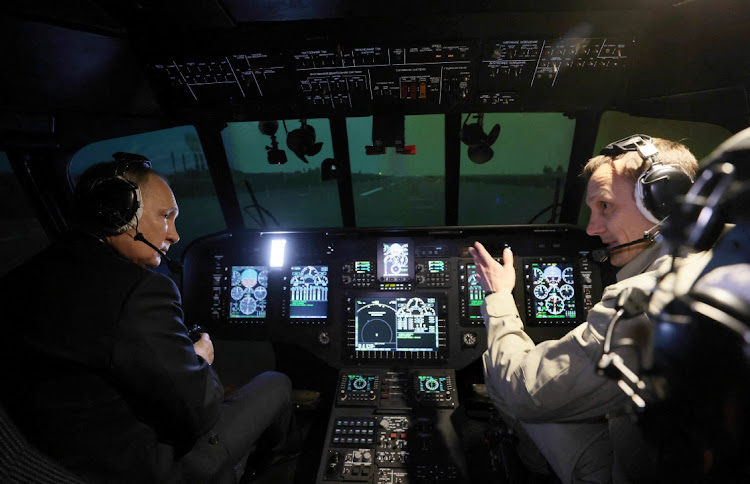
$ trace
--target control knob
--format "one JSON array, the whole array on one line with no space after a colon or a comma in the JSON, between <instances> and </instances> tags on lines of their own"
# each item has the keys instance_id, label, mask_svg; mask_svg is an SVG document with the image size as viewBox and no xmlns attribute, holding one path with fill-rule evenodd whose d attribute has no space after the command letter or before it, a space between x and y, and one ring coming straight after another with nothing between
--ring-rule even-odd
<instances>
[{"instance_id":1,"label":"control knob","mask_svg":"<svg viewBox=\"0 0 750 484\"><path fill-rule=\"evenodd\" d=\"M330 336L328 332L320 332L317 337L317 339L318 343L322 345L326 345L330 344Z\"/></svg>"},{"instance_id":2,"label":"control knob","mask_svg":"<svg viewBox=\"0 0 750 484\"><path fill-rule=\"evenodd\" d=\"M477 343L477 337L475 333L471 332L467 332L462 334L462 342L464 346L469 347L475 347Z\"/></svg>"}]
</instances>

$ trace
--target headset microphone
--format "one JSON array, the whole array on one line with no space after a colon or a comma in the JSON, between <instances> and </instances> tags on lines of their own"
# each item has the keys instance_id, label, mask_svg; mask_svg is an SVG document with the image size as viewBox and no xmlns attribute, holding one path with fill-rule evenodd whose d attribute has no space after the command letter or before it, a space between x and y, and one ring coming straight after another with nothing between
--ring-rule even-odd
<instances>
[{"instance_id":1,"label":"headset microphone","mask_svg":"<svg viewBox=\"0 0 750 484\"><path fill-rule=\"evenodd\" d=\"M182 271L183 267L182 263L178 261L174 260L167 256L167 254L155 246L147 240L145 238L141 232L136 232L133 240L139 241L144 243L154 250L167 261L167 266L169 270L173 273L178 273Z\"/></svg>"},{"instance_id":2,"label":"headset microphone","mask_svg":"<svg viewBox=\"0 0 750 484\"><path fill-rule=\"evenodd\" d=\"M610 256L614 252L627 247L647 242L651 242L655 240L655 235L648 231L644 232L644 236L639 239L610 248L596 249L592 251L592 258L599 263L605 262Z\"/></svg>"}]
</instances>

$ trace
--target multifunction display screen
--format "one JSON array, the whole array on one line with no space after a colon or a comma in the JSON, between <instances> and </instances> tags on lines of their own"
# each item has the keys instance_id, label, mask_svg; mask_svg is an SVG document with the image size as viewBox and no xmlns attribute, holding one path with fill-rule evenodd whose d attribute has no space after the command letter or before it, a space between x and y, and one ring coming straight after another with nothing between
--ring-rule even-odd
<instances>
[{"instance_id":1,"label":"multifunction display screen","mask_svg":"<svg viewBox=\"0 0 750 484\"><path fill-rule=\"evenodd\" d=\"M249 318L262 319L266 317L267 311L268 281L268 267L264 266L231 266L231 277L229 311L229 318Z\"/></svg>"},{"instance_id":2,"label":"multifunction display screen","mask_svg":"<svg viewBox=\"0 0 750 484\"><path fill-rule=\"evenodd\" d=\"M561 261L531 261L524 264L525 280L527 293L528 315L540 322L563 322L576 319L576 295L575 288L574 267L572 263Z\"/></svg>"},{"instance_id":3,"label":"multifunction display screen","mask_svg":"<svg viewBox=\"0 0 750 484\"><path fill-rule=\"evenodd\" d=\"M309 265L305 266L291 266L290 286L289 315L291 319L326 319L328 315L328 266L318 265Z\"/></svg>"},{"instance_id":4,"label":"multifunction display screen","mask_svg":"<svg viewBox=\"0 0 750 484\"><path fill-rule=\"evenodd\" d=\"M446 376L417 375L415 378L417 379L416 383L418 392L430 394L435 393L440 393L449 390Z\"/></svg>"},{"instance_id":5,"label":"multifunction display screen","mask_svg":"<svg viewBox=\"0 0 750 484\"><path fill-rule=\"evenodd\" d=\"M439 333L438 310L439 300L435 297L384 297L359 297L354 299L354 310L355 350L360 351L392 351L399 352L422 351L436 351L439 347L440 337Z\"/></svg>"},{"instance_id":6,"label":"multifunction display screen","mask_svg":"<svg viewBox=\"0 0 750 484\"><path fill-rule=\"evenodd\" d=\"M414 277L414 251L413 242L408 239L379 239L378 244L377 264L378 278L381 282L405 282L412 281Z\"/></svg>"},{"instance_id":7,"label":"multifunction display screen","mask_svg":"<svg viewBox=\"0 0 750 484\"><path fill-rule=\"evenodd\" d=\"M369 393L377 388L377 383L376 376L372 375L348 374L344 390L349 393Z\"/></svg>"}]
</instances>

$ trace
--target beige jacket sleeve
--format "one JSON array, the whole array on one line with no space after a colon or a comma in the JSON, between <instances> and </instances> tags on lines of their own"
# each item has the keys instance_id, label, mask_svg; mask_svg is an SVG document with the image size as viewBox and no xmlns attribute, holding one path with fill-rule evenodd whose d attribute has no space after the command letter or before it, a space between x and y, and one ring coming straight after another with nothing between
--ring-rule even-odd
<instances>
[{"instance_id":1,"label":"beige jacket sleeve","mask_svg":"<svg viewBox=\"0 0 750 484\"><path fill-rule=\"evenodd\" d=\"M529 422L564 421L577 421L600 417L613 410L621 410L627 398L614 381L596 374L596 364L601 356L606 328L615 313L616 298L626 286L639 287L648 293L656 284L656 273L651 271L611 285L605 290L601 301L589 311L588 320L557 340L545 341L536 345L525 332L512 294L495 293L486 297L482 310L488 334L488 349L483 355L485 381L495 404L519 420ZM646 315L630 320L624 320L618 323L616 335L621 335L630 329L648 323Z\"/></svg>"}]
</instances>

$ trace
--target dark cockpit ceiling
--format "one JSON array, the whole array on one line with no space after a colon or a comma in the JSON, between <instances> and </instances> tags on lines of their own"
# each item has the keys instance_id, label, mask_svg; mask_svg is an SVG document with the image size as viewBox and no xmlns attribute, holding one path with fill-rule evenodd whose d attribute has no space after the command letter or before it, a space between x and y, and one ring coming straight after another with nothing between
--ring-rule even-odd
<instances>
[{"instance_id":1,"label":"dark cockpit ceiling","mask_svg":"<svg viewBox=\"0 0 750 484\"><path fill-rule=\"evenodd\" d=\"M330 1L322 2L225 1L167 2L83 0L72 2L25 2L3 8L7 51L17 72L4 80L3 104L145 116L167 115L184 119L217 115L224 119L260 119L272 115L361 115L399 110L408 113L490 111L576 111L615 108L628 112L646 112L669 105L674 117L710 117L709 107L717 108L708 91L720 90L722 103L736 106L734 89L747 80L748 7L744 1L660 0L588 2L580 1L480 1L427 3ZM341 87L330 83L345 80L366 83L362 66L400 65L422 67L402 74L416 79L416 92L394 92L378 101L357 103L357 86L347 88L355 99L342 101ZM201 87L192 92L172 85L200 74L221 75L239 72L248 77L235 85ZM373 87L386 87L393 71L371 69ZM321 73L325 67L339 70L334 79ZM44 66L32 65L42 52L47 61ZM204 85L215 81L213 77L199 77ZM737 124L740 119L728 119L719 124ZM705 93L683 101L687 93ZM353 71L341 77L343 67ZM441 80L448 85L430 85Z\"/></svg>"}]
</instances>

